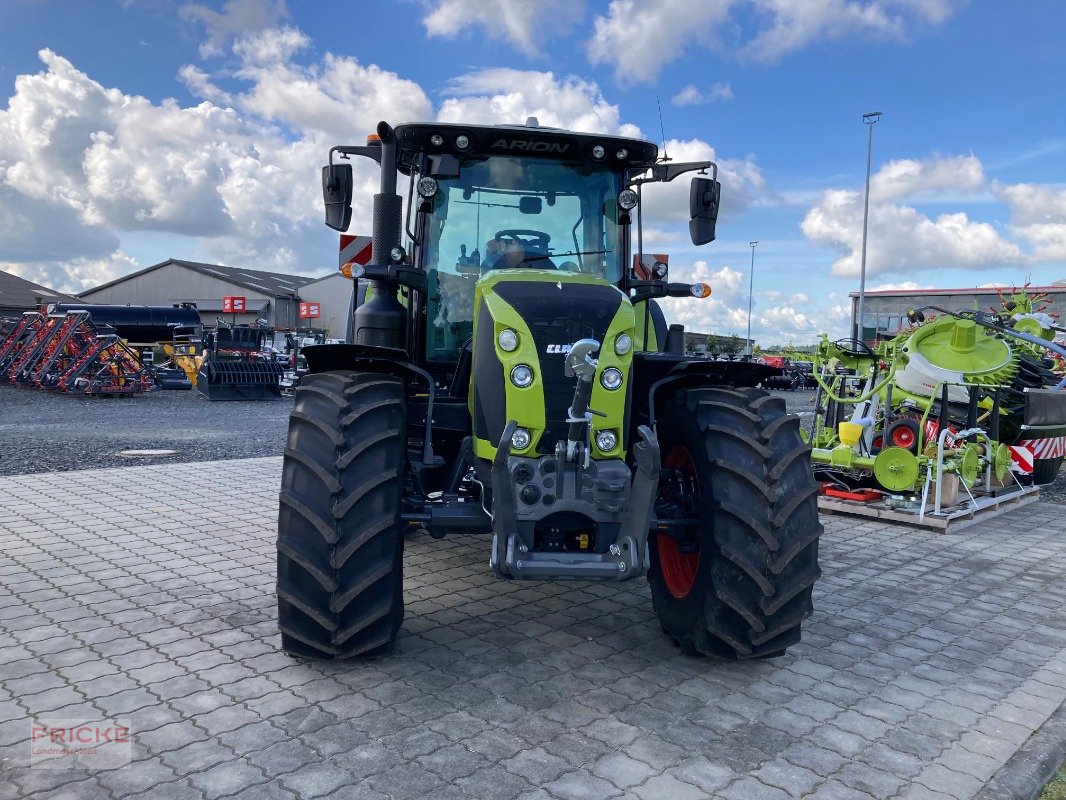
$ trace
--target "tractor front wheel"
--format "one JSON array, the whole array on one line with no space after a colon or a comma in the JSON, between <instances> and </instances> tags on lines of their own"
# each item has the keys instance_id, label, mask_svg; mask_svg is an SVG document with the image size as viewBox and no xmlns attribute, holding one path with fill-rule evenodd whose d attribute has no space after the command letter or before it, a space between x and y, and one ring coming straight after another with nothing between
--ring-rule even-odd
<instances>
[{"instance_id":1,"label":"tractor front wheel","mask_svg":"<svg viewBox=\"0 0 1066 800\"><path fill-rule=\"evenodd\" d=\"M340 371L309 375L297 386L284 456L279 518L277 591L282 648L291 655L308 658L335 659L372 655L392 645L403 618L402 564L403 534L400 510L405 471L406 431L404 382L394 376L380 374Z\"/></svg>"},{"instance_id":2,"label":"tractor front wheel","mask_svg":"<svg viewBox=\"0 0 1066 800\"><path fill-rule=\"evenodd\" d=\"M812 613L812 586L820 576L817 559L818 541L822 529L818 519L817 490L809 458L809 447L800 437L798 417L786 413L784 401L757 389L691 389L679 392L668 404L657 423L658 440L664 454L659 506L690 522L685 526L660 527L651 534L649 579L654 606L664 630L685 652L732 660L775 656L800 640L800 623Z\"/></svg>"}]
</instances>

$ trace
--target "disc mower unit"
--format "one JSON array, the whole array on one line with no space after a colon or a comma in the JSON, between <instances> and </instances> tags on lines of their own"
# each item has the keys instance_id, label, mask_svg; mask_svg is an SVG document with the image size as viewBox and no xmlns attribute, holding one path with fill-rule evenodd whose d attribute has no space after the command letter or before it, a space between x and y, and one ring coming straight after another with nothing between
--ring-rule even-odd
<instances>
[{"instance_id":1,"label":"disc mower unit","mask_svg":"<svg viewBox=\"0 0 1066 800\"><path fill-rule=\"evenodd\" d=\"M380 191L373 197L373 255L368 264L352 264L354 310L349 343L306 347L309 374L296 386L280 492L277 585L282 648L294 655L314 659L373 655L392 644L403 620L403 533L414 528L438 539L451 533L485 533L488 567L502 580L625 581L647 577L662 630L686 652L726 659L772 658L799 640L802 621L812 612L812 586L819 577L817 490L798 418L786 413L783 400L754 387L776 371L753 361L712 361L683 355L683 326L667 324L656 298L707 297L710 286L667 281L669 264L641 252L641 186L698 171L689 188L690 235L695 246L714 240L720 192L715 164L660 161L658 147L643 140L542 128L531 118L525 126L381 123L369 144L334 147L322 176L328 226L345 231L351 222L354 179L348 156L368 157L380 166ZM396 193L398 173L411 180L408 203Z\"/></svg>"},{"instance_id":2,"label":"disc mower unit","mask_svg":"<svg viewBox=\"0 0 1066 800\"><path fill-rule=\"evenodd\" d=\"M986 483L1006 481L1010 467L1009 444L1030 444L1041 456L1030 480L1038 484L1050 482L1058 472L1066 442L1066 392L1062 392L1047 360L1033 353L1062 350L1061 346L1027 331L1036 329L1023 292L1006 304L1004 314L977 312L962 314L933 308L911 312L912 327L873 349L864 343L847 340L832 343L824 336L816 351L815 370L819 385L814 428L810 435L819 474L853 488L867 485L892 491L917 490L934 472L938 482L942 473L956 473L964 487L971 488L985 475ZM840 389L846 378L828 369L830 364L842 364L859 384L858 391L850 395ZM862 460L897 450L876 470ZM905 464L897 451L907 451L916 461ZM853 425L860 425L862 434L854 441ZM840 452L843 445L854 451L850 457ZM924 310L941 314L926 320ZM849 425L847 442L842 431Z\"/></svg>"},{"instance_id":3,"label":"disc mower unit","mask_svg":"<svg viewBox=\"0 0 1066 800\"><path fill-rule=\"evenodd\" d=\"M118 335L95 324L88 311L71 311L59 314L26 313L17 323L8 326L9 332L0 343L0 380L29 387L43 388L61 392L103 396L139 394L152 388L152 379L136 355Z\"/></svg>"}]
</instances>

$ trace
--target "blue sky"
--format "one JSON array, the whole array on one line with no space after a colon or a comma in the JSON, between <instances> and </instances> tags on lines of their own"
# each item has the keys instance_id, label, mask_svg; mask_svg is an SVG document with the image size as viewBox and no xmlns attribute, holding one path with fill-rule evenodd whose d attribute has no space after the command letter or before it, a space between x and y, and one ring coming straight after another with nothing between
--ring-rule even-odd
<instances>
[{"instance_id":1,"label":"blue sky","mask_svg":"<svg viewBox=\"0 0 1066 800\"><path fill-rule=\"evenodd\" d=\"M331 143L359 141L378 118L519 122L536 113L543 123L659 138L658 98L672 158L715 158L723 168L724 196L718 241L697 251L686 243L683 223L684 185L646 197L649 243L671 254L674 278L708 279L716 292L710 301L672 304L672 314L696 329L744 333L751 240L756 240L754 333L763 341L810 341L819 330L843 333L849 291L856 288L866 148L865 110L885 112L874 133L868 286L947 287L1066 279L1066 109L1063 105L1065 4L1049 0L1010 4L977 0L617 0L600 2L573 0L416 0L328 4L309 0L235 0L216 2L4 0L0 19L0 268L61 288L82 289L171 256L316 275L332 269L336 238L321 224L317 172ZM354 228L368 228L368 201L359 201Z\"/></svg>"}]
</instances>

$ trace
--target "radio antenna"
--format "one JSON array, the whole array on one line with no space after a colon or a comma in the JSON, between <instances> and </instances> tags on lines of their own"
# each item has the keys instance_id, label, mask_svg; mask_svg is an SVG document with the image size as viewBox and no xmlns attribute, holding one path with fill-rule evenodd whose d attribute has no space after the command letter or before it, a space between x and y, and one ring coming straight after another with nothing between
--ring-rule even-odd
<instances>
[{"instance_id":1,"label":"radio antenna","mask_svg":"<svg viewBox=\"0 0 1066 800\"><path fill-rule=\"evenodd\" d=\"M663 145L663 154L662 161L667 162L670 160L667 152L666 141L661 105L659 96L656 97L660 127Z\"/></svg>"}]
</instances>

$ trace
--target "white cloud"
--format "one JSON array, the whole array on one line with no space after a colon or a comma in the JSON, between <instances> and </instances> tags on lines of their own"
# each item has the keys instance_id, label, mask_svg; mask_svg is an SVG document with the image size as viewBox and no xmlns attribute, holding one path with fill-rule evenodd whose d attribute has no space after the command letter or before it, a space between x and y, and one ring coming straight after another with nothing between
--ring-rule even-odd
<instances>
[{"instance_id":1,"label":"white cloud","mask_svg":"<svg viewBox=\"0 0 1066 800\"><path fill-rule=\"evenodd\" d=\"M738 271L727 266L714 269L705 261L697 261L689 267L672 265L670 280L688 282L704 282L712 287L712 295L706 299L683 298L664 298L658 301L669 321L682 323L692 332L729 334L739 331L743 336L747 322L747 273Z\"/></svg>"},{"instance_id":2,"label":"white cloud","mask_svg":"<svg viewBox=\"0 0 1066 800\"><path fill-rule=\"evenodd\" d=\"M189 3L179 9L180 16L188 21L202 23L206 29L207 37L200 47L200 55L205 58L222 54L227 44L234 38L252 31L272 28L288 16L284 0L227 0L222 6L222 11L216 11L212 8L203 4Z\"/></svg>"},{"instance_id":3,"label":"white cloud","mask_svg":"<svg viewBox=\"0 0 1066 800\"><path fill-rule=\"evenodd\" d=\"M119 250L99 258L77 257L72 259L22 262L5 262L0 259L0 270L11 273L54 290L75 294L93 286L99 285L113 279L116 275L131 273L140 267L136 260Z\"/></svg>"},{"instance_id":4,"label":"white cloud","mask_svg":"<svg viewBox=\"0 0 1066 800\"><path fill-rule=\"evenodd\" d=\"M1047 185L1025 184L1004 185L995 184L994 194L1009 206L1012 213L1011 222L1012 228L1032 245L1034 260L1066 260L1066 189L1056 189Z\"/></svg>"},{"instance_id":5,"label":"white cloud","mask_svg":"<svg viewBox=\"0 0 1066 800\"><path fill-rule=\"evenodd\" d=\"M618 80L654 82L664 65L678 59L694 47L757 62L772 63L818 42L851 39L904 41L912 34L945 23L959 3L949 0L723 0L692 3L687 0L612 0L605 15L596 16L588 51L591 62L613 64Z\"/></svg>"},{"instance_id":6,"label":"white cloud","mask_svg":"<svg viewBox=\"0 0 1066 800\"><path fill-rule=\"evenodd\" d=\"M242 92L223 92L206 72L191 66L180 75L205 101L187 108L170 99L158 103L103 86L50 50L40 51L44 71L19 76L6 110L0 110L0 262L25 264L39 272L47 259L67 265L56 274L88 281L131 265L127 259L116 257L122 232L155 231L186 235L197 257L252 267L318 273L331 267L321 216L318 173L330 145L363 138L352 131L371 131L381 118L431 118L432 106L418 85L372 65L365 67L353 59L326 54L320 62L304 68L287 60L307 42L299 31L282 29L252 33L235 41L234 50L241 61L234 77ZM368 230L376 168L369 162L356 162L356 225ZM323 254L309 264L306 253Z\"/></svg>"},{"instance_id":7,"label":"white cloud","mask_svg":"<svg viewBox=\"0 0 1066 800\"><path fill-rule=\"evenodd\" d=\"M493 68L468 73L451 80L445 88L450 97L443 101L438 116L441 121L450 122L464 121L479 124L523 124L528 116L537 116L540 125L626 136L640 136L642 132L636 126L622 122L618 106L608 103L596 83L568 75L557 80L552 72L526 71L504 68Z\"/></svg>"},{"instance_id":8,"label":"white cloud","mask_svg":"<svg viewBox=\"0 0 1066 800\"><path fill-rule=\"evenodd\" d=\"M665 64L681 57L689 46L694 45L717 49L721 46L717 30L726 23L735 0L692 2L688 0L612 0L605 16L597 16L594 22L594 34L588 45L588 56L593 64L613 64L616 78L623 82L654 81Z\"/></svg>"},{"instance_id":9,"label":"white cloud","mask_svg":"<svg viewBox=\"0 0 1066 800\"><path fill-rule=\"evenodd\" d=\"M582 19L584 12L584 0L540 0L534 3L527 0L436 0L434 7L423 19L423 24L429 36L454 37L468 27L482 26L489 36L500 38L513 45L527 56L538 56L542 42L551 36L568 33Z\"/></svg>"},{"instance_id":10,"label":"white cloud","mask_svg":"<svg viewBox=\"0 0 1066 800\"><path fill-rule=\"evenodd\" d=\"M945 193L972 193L981 189L985 182L983 167L979 159L970 155L923 160L903 159L886 162L871 178L871 198L872 202L885 201L918 196L934 196Z\"/></svg>"},{"instance_id":11,"label":"white cloud","mask_svg":"<svg viewBox=\"0 0 1066 800\"><path fill-rule=\"evenodd\" d=\"M746 337L748 321L748 271L724 266L714 270L706 261L697 261L690 266L672 265L670 280L708 283L712 288L712 295L708 299L668 298L659 301L669 322L680 322L691 332ZM850 316L850 306L836 301L836 296L819 297L814 303L805 293L785 293L774 290L756 290L753 297L751 323L752 338L762 345L791 342L798 345L815 342L821 332L828 332L831 336L844 335ZM756 274L756 288L760 275Z\"/></svg>"},{"instance_id":12,"label":"white cloud","mask_svg":"<svg viewBox=\"0 0 1066 800\"><path fill-rule=\"evenodd\" d=\"M687 85L671 99L672 105L681 107L686 106L700 105L731 100L734 96L729 83L715 83L706 91L701 90L691 83Z\"/></svg>"},{"instance_id":13,"label":"white cloud","mask_svg":"<svg viewBox=\"0 0 1066 800\"><path fill-rule=\"evenodd\" d=\"M957 4L946 0L872 0L866 3L855 0L754 0L755 10L768 22L740 50L741 56L756 61L771 63L820 41L833 41L859 37L875 40L905 41L912 30L919 30L941 24L949 18Z\"/></svg>"},{"instance_id":14,"label":"white cloud","mask_svg":"<svg viewBox=\"0 0 1066 800\"><path fill-rule=\"evenodd\" d=\"M867 254L867 275L872 276L886 272L901 273L956 267L979 269L1023 262L1026 257L1016 243L1007 239L989 223L973 221L965 212L944 213L933 218L897 201L914 200L916 195L952 191L973 192L985 182L980 162L972 156L956 158L891 162L883 167L871 181L871 197ZM804 218L801 228L810 241L832 247L844 253L832 264L831 273L838 276L856 276L860 273L863 204L863 191L834 189L825 192Z\"/></svg>"},{"instance_id":15,"label":"white cloud","mask_svg":"<svg viewBox=\"0 0 1066 800\"><path fill-rule=\"evenodd\" d=\"M193 65L183 65L179 70L179 76L193 95L219 105L228 106L234 102L231 95L213 84L209 76L204 71Z\"/></svg>"}]
</instances>

